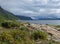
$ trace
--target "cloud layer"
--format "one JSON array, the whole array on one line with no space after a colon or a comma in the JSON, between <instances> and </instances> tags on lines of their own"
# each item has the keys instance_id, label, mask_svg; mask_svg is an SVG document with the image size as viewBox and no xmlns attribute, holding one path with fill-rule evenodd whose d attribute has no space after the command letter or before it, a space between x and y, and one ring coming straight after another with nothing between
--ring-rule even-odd
<instances>
[{"instance_id":1,"label":"cloud layer","mask_svg":"<svg viewBox=\"0 0 60 44\"><path fill-rule=\"evenodd\" d=\"M1 6L5 9L17 15L21 15L30 16L38 16L46 14L57 14L57 16L60 16L59 13L60 15L60 0L0 0L0 6Z\"/></svg>"}]
</instances>

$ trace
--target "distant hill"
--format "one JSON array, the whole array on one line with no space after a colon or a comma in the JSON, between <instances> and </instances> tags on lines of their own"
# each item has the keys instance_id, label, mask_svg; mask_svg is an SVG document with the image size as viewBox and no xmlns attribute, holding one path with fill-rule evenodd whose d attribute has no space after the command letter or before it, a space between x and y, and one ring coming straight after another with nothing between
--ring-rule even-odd
<instances>
[{"instance_id":1,"label":"distant hill","mask_svg":"<svg viewBox=\"0 0 60 44\"><path fill-rule=\"evenodd\" d=\"M32 18L30 17L18 15L15 15L19 18L21 19L19 20L32 20Z\"/></svg>"},{"instance_id":2,"label":"distant hill","mask_svg":"<svg viewBox=\"0 0 60 44\"><path fill-rule=\"evenodd\" d=\"M55 14L49 14L45 15L35 16L31 17L32 19L37 20L60 20L60 18Z\"/></svg>"},{"instance_id":3,"label":"distant hill","mask_svg":"<svg viewBox=\"0 0 60 44\"><path fill-rule=\"evenodd\" d=\"M60 18L40 18L37 20L60 20Z\"/></svg>"},{"instance_id":4,"label":"distant hill","mask_svg":"<svg viewBox=\"0 0 60 44\"><path fill-rule=\"evenodd\" d=\"M15 20L18 19L15 15L5 10L1 7L0 8L0 20L3 19L11 20Z\"/></svg>"}]
</instances>

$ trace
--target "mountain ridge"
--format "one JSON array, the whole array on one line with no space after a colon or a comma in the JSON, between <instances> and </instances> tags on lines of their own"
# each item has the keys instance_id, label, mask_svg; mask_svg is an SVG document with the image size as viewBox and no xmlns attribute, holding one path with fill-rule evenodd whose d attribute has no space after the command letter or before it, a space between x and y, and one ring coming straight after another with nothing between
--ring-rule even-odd
<instances>
[{"instance_id":1,"label":"mountain ridge","mask_svg":"<svg viewBox=\"0 0 60 44\"><path fill-rule=\"evenodd\" d=\"M4 10L1 6L0 8L0 19L12 20L14 20L18 19L14 14L9 12L6 10Z\"/></svg>"},{"instance_id":2,"label":"mountain ridge","mask_svg":"<svg viewBox=\"0 0 60 44\"><path fill-rule=\"evenodd\" d=\"M46 15L42 16L44 15L36 16L31 17L32 19L37 20L60 20L60 18L58 18L58 16L51 14L48 15L44 16Z\"/></svg>"},{"instance_id":3,"label":"mountain ridge","mask_svg":"<svg viewBox=\"0 0 60 44\"><path fill-rule=\"evenodd\" d=\"M30 17L20 15L16 15L16 17L20 18L20 20L34 20Z\"/></svg>"}]
</instances>

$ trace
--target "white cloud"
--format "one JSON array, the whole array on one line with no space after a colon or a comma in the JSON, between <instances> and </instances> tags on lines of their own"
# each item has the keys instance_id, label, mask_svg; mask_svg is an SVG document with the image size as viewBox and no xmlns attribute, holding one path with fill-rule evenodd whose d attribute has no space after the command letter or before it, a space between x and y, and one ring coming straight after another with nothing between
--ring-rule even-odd
<instances>
[{"instance_id":1,"label":"white cloud","mask_svg":"<svg viewBox=\"0 0 60 44\"><path fill-rule=\"evenodd\" d=\"M60 13L60 9L50 9L50 13L54 13L59 14Z\"/></svg>"},{"instance_id":2,"label":"white cloud","mask_svg":"<svg viewBox=\"0 0 60 44\"><path fill-rule=\"evenodd\" d=\"M40 9L39 12L41 14L47 14L45 13L50 14L60 14L60 9L58 8L54 9Z\"/></svg>"},{"instance_id":3,"label":"white cloud","mask_svg":"<svg viewBox=\"0 0 60 44\"><path fill-rule=\"evenodd\" d=\"M50 0L54 2L59 2L60 0Z\"/></svg>"},{"instance_id":4,"label":"white cloud","mask_svg":"<svg viewBox=\"0 0 60 44\"><path fill-rule=\"evenodd\" d=\"M57 8L56 13L60 13L60 9L58 9Z\"/></svg>"},{"instance_id":5,"label":"white cloud","mask_svg":"<svg viewBox=\"0 0 60 44\"><path fill-rule=\"evenodd\" d=\"M36 5L46 5L48 2L48 0L36 0L34 1Z\"/></svg>"},{"instance_id":6,"label":"white cloud","mask_svg":"<svg viewBox=\"0 0 60 44\"><path fill-rule=\"evenodd\" d=\"M41 0L43 1L39 0L44 4L47 4L48 2L48 0Z\"/></svg>"},{"instance_id":7,"label":"white cloud","mask_svg":"<svg viewBox=\"0 0 60 44\"><path fill-rule=\"evenodd\" d=\"M45 9L40 9L39 12L45 12L47 10Z\"/></svg>"},{"instance_id":8,"label":"white cloud","mask_svg":"<svg viewBox=\"0 0 60 44\"><path fill-rule=\"evenodd\" d=\"M22 11L25 13L34 13L36 12L30 11Z\"/></svg>"}]
</instances>

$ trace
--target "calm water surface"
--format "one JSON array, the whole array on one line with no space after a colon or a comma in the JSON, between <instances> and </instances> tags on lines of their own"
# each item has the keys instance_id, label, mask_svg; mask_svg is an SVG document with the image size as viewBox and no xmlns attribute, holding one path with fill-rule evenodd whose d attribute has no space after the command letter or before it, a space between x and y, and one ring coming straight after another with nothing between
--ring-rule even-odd
<instances>
[{"instance_id":1,"label":"calm water surface","mask_svg":"<svg viewBox=\"0 0 60 44\"><path fill-rule=\"evenodd\" d=\"M39 24L47 24L56 25L60 25L60 20L19 20L22 22L27 22Z\"/></svg>"}]
</instances>

